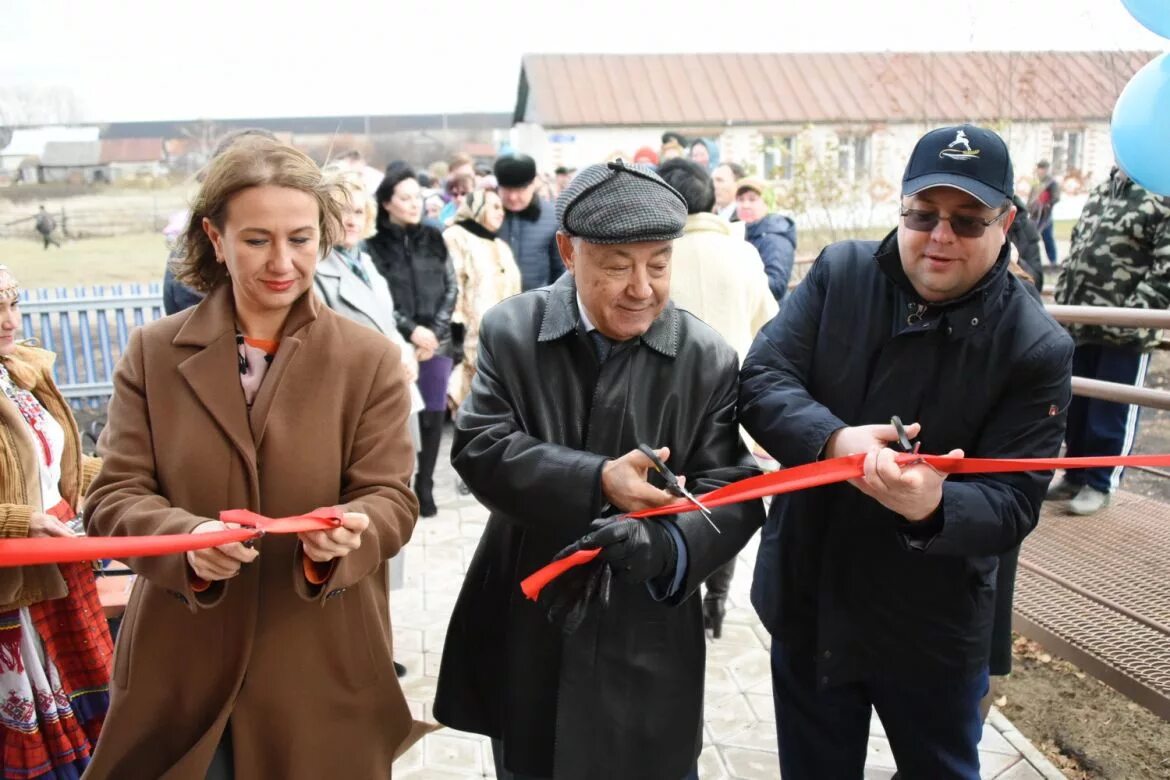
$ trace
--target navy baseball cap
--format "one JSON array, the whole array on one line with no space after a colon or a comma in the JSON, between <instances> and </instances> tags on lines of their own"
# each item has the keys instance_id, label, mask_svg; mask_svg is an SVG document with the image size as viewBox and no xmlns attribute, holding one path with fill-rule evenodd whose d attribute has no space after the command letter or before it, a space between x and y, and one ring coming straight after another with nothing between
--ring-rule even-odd
<instances>
[{"instance_id":1,"label":"navy baseball cap","mask_svg":"<svg viewBox=\"0 0 1170 780\"><path fill-rule=\"evenodd\" d=\"M998 208L1014 195L1014 176L1012 163L1006 144L1000 136L993 131L968 124L935 129L925 134L917 143L911 155L903 177L902 196L911 196L932 187L951 187L968 193L990 208Z\"/></svg>"}]
</instances>

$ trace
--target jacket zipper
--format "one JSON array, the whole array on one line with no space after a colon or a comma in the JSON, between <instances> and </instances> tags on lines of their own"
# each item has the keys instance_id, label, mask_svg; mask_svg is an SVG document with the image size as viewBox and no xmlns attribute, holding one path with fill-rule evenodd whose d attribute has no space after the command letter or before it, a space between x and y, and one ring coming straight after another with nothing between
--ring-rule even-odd
<instances>
[{"instance_id":1,"label":"jacket zipper","mask_svg":"<svg viewBox=\"0 0 1170 780\"><path fill-rule=\"evenodd\" d=\"M906 320L908 325L914 325L921 321L925 312L926 312L927 306L923 304L917 304L915 309L908 315Z\"/></svg>"}]
</instances>

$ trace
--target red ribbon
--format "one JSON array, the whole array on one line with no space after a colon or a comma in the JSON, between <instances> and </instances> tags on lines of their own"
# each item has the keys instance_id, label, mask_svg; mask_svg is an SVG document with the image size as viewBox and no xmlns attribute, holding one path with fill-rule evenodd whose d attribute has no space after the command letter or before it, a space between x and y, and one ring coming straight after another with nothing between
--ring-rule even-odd
<instances>
[{"instance_id":1,"label":"red ribbon","mask_svg":"<svg viewBox=\"0 0 1170 780\"><path fill-rule=\"evenodd\" d=\"M862 476L865 454L861 453L785 469L740 480L698 497L705 507L710 508L837 483ZM999 473L1099 467L1130 466L1170 467L1170 454L1039 459L1009 459L967 458L899 453L896 461L903 466L925 463L939 471L949 474ZM599 548L578 551L543 567L522 581L521 588L526 598L535 601L544 587L569 569L592 561L600 552ZM677 514L696 510L694 503L687 499L679 499L667 505L625 514L632 519Z\"/></svg>"},{"instance_id":2,"label":"red ribbon","mask_svg":"<svg viewBox=\"0 0 1170 780\"><path fill-rule=\"evenodd\" d=\"M0 567L4 567L154 556L181 553L260 538L268 533L287 534L330 529L340 525L343 513L341 507L326 507L317 509L307 514L280 518L269 518L244 510L227 510L220 513L220 522L236 524L242 527L207 533L111 537L49 537L0 539Z\"/></svg>"}]
</instances>

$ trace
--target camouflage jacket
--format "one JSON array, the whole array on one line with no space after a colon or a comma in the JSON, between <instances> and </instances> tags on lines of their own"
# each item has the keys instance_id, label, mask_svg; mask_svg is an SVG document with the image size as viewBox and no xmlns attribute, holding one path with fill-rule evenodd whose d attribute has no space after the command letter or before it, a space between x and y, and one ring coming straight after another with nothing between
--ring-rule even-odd
<instances>
[{"instance_id":1,"label":"camouflage jacket","mask_svg":"<svg viewBox=\"0 0 1170 780\"><path fill-rule=\"evenodd\" d=\"M1055 301L1060 304L1165 309L1170 305L1170 198L1152 194L1114 168L1109 179L1092 190L1072 234L1070 253L1056 282ZM1139 347L1144 350L1152 349L1159 342L1160 330L1130 329L1110 326L1070 325L1069 330L1078 344L1099 343Z\"/></svg>"}]
</instances>

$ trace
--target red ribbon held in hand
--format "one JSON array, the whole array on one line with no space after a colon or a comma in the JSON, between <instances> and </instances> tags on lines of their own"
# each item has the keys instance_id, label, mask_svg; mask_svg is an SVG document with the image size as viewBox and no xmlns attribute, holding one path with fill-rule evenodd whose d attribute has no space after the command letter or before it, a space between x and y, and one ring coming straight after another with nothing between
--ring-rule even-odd
<instances>
[{"instance_id":1,"label":"red ribbon held in hand","mask_svg":"<svg viewBox=\"0 0 1170 780\"><path fill-rule=\"evenodd\" d=\"M806 464L752 477L729 484L698 497L705 507L711 508L840 482L862 477L865 453ZM966 458L900 453L896 458L899 465L907 466L924 463L946 474L1002 473L1062 469L1126 466L1170 467L1170 454L1038 459L1012 459ZM600 549L581 550L545 566L521 582L521 589L528 599L535 601L544 587L569 569L592 561L600 553ZM687 499L680 499L663 506L626 514L629 518L643 518L676 514L697 510L696 505Z\"/></svg>"},{"instance_id":2,"label":"red ribbon held in hand","mask_svg":"<svg viewBox=\"0 0 1170 780\"><path fill-rule=\"evenodd\" d=\"M335 528L341 524L343 510L339 507L324 507L303 515L280 518L268 518L246 510L227 510L220 513L219 521L243 526L209 533L110 537L51 537L0 539L0 567L4 567L154 556L181 553L260 538L267 533L290 534Z\"/></svg>"}]
</instances>

